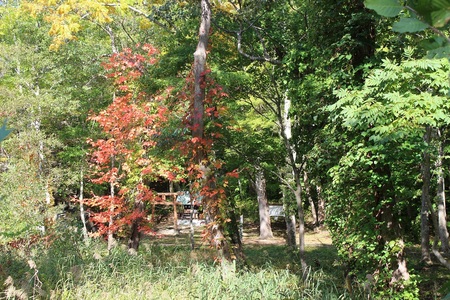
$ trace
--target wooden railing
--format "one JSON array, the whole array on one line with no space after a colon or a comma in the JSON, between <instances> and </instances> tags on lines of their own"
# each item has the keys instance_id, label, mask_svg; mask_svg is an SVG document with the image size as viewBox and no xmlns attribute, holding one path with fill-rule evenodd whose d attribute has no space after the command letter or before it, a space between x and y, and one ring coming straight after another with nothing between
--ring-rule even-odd
<instances>
[{"instance_id":1,"label":"wooden railing","mask_svg":"<svg viewBox=\"0 0 450 300\"><path fill-rule=\"evenodd\" d=\"M155 209L155 205L160 205L173 206L173 213L174 229L177 230L178 228L178 220L177 205L178 205L176 200L179 193L157 193L158 196L161 197L161 201L154 201L152 204L152 222L154 221ZM167 198L171 198L168 202Z\"/></svg>"}]
</instances>

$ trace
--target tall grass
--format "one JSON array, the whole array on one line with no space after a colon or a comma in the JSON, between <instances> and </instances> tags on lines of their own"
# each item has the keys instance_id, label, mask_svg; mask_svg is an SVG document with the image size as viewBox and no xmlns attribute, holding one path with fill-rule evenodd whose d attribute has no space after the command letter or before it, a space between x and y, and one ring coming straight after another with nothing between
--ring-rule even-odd
<instances>
[{"instance_id":1,"label":"tall grass","mask_svg":"<svg viewBox=\"0 0 450 300\"><path fill-rule=\"evenodd\" d=\"M350 299L342 288L338 288L322 271L309 271L306 276L289 269L276 267L270 263L263 266L252 266L244 270L236 270L234 265L214 263L211 251L206 248L190 252L188 246L144 244L137 255L129 255L125 248L118 247L111 253L107 252L103 243L98 241L93 241L87 246L75 239L68 237L54 242L50 248L41 248L32 253L28 253L29 257L9 256L1 255L0 263L8 261L9 267L3 269L3 277L9 276L9 281L0 297L10 299L99 299L103 300L112 299L207 299L238 299ZM31 279L34 271L23 261L32 260L36 262L37 275L40 283L38 294L32 292L36 290Z\"/></svg>"}]
</instances>

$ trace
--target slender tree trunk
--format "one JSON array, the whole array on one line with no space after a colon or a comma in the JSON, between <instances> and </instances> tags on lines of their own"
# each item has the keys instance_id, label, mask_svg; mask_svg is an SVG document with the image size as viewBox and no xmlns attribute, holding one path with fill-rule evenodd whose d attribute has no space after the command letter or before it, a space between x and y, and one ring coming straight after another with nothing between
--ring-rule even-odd
<instances>
[{"instance_id":1,"label":"slender tree trunk","mask_svg":"<svg viewBox=\"0 0 450 300\"><path fill-rule=\"evenodd\" d=\"M430 254L430 247L429 224L429 210L428 203L430 202L429 198L430 182L430 155L428 150L425 150L423 154L423 158L421 166L421 172L423 184L422 183L421 210L421 246L422 260L427 263L431 263ZM424 137L424 141L428 144L430 143L431 135L431 127L427 126L426 131Z\"/></svg>"},{"instance_id":2,"label":"slender tree trunk","mask_svg":"<svg viewBox=\"0 0 450 300\"><path fill-rule=\"evenodd\" d=\"M296 222L295 215L287 215L285 216L286 222L286 226L287 242L288 246L294 249L295 247L296 249Z\"/></svg>"},{"instance_id":3,"label":"slender tree trunk","mask_svg":"<svg viewBox=\"0 0 450 300\"><path fill-rule=\"evenodd\" d=\"M109 210L110 215L109 217L108 226L107 241L108 245L107 247L109 252L115 246L116 242L113 235L114 218L115 204L115 200L114 202L115 196L114 187L115 179L110 179L110 194L111 200ZM110 26L108 24L102 29L106 31L110 38L110 42L111 48L112 53L118 53L118 50L116 46L116 42L114 33ZM111 170L113 170L115 163L115 157L111 155ZM116 96L113 92L113 103Z\"/></svg>"},{"instance_id":4,"label":"slender tree trunk","mask_svg":"<svg viewBox=\"0 0 450 300\"><path fill-rule=\"evenodd\" d=\"M306 194L310 205L311 212L313 225L316 230L319 226L319 224L318 217L316 211L315 204L312 197L310 184L309 181L307 172L304 169L303 174L303 182L305 189Z\"/></svg>"},{"instance_id":5,"label":"slender tree trunk","mask_svg":"<svg viewBox=\"0 0 450 300\"><path fill-rule=\"evenodd\" d=\"M194 212L194 197L191 196L191 200L190 205L191 205L190 216L190 231L189 235L191 247L191 251L195 249L195 229L193 224Z\"/></svg>"},{"instance_id":6,"label":"slender tree trunk","mask_svg":"<svg viewBox=\"0 0 450 300\"><path fill-rule=\"evenodd\" d=\"M438 247L439 241L438 218L435 211L434 210L431 201L431 199L428 204L430 208L430 213L431 217L434 227L435 231L433 244L432 251L435 256L441 264L445 267L450 270L450 262L444 258L442 254L439 251L439 245Z\"/></svg>"},{"instance_id":7,"label":"slender tree trunk","mask_svg":"<svg viewBox=\"0 0 450 300\"><path fill-rule=\"evenodd\" d=\"M304 272L306 271L307 265L305 259L305 241L304 237L305 235L305 231L304 214L301 195L301 190L300 179L298 178L295 180L299 182L297 184L297 188L295 191L295 195L297 206L299 221L299 247L300 259L303 271Z\"/></svg>"},{"instance_id":8,"label":"slender tree trunk","mask_svg":"<svg viewBox=\"0 0 450 300\"><path fill-rule=\"evenodd\" d=\"M304 238L305 230L304 213L302 199L301 195L302 193L301 176L300 174L301 170L297 167L296 162L296 158L297 154L293 145L291 144L292 132L291 127L292 129L291 120L289 114L291 102L287 95L287 91L282 105L283 110L279 112L281 128L281 134L287 153L287 157L286 159L288 164L291 168L294 179L294 188L292 188L296 201L299 220L299 249L300 259L303 271L306 271L307 265L305 259L305 243Z\"/></svg>"},{"instance_id":9,"label":"slender tree trunk","mask_svg":"<svg viewBox=\"0 0 450 300\"><path fill-rule=\"evenodd\" d=\"M108 227L107 240L108 244L107 248L110 252L115 245L115 240L113 234L114 218L115 204L115 200L114 202L115 196L114 185L115 179L111 177L110 182L110 201L109 212L110 216L109 217ZM111 156L111 170L115 169L114 168L115 162L114 156Z\"/></svg>"},{"instance_id":10,"label":"slender tree trunk","mask_svg":"<svg viewBox=\"0 0 450 300\"><path fill-rule=\"evenodd\" d=\"M323 197L322 188L320 184L316 185L316 186L318 201L318 210L317 208L318 216L318 221L319 225L322 225L324 223L325 219L325 200Z\"/></svg>"},{"instance_id":11,"label":"slender tree trunk","mask_svg":"<svg viewBox=\"0 0 450 300\"><path fill-rule=\"evenodd\" d=\"M79 197L80 213L80 217L83 225L82 232L85 243L87 243L89 240L86 223L86 217L84 207L84 176L83 167L81 167L80 170L80 192Z\"/></svg>"},{"instance_id":12,"label":"slender tree trunk","mask_svg":"<svg viewBox=\"0 0 450 300\"><path fill-rule=\"evenodd\" d=\"M267 198L266 191L266 180L264 174L264 170L260 166L256 166L255 183L255 187L257 195L258 205L259 210L260 230L260 234L259 239L268 239L273 238L272 228L271 227L271 223Z\"/></svg>"},{"instance_id":13,"label":"slender tree trunk","mask_svg":"<svg viewBox=\"0 0 450 300\"><path fill-rule=\"evenodd\" d=\"M445 187L445 182L443 168L442 164L443 164L444 151L443 144L440 138L441 134L439 129L437 129L437 133L439 138L438 153L436 164L437 178L437 198L438 218L438 222L439 236L441 243L441 250L445 253L449 253L449 240L448 238L449 234L447 228L446 206Z\"/></svg>"},{"instance_id":14,"label":"slender tree trunk","mask_svg":"<svg viewBox=\"0 0 450 300\"><path fill-rule=\"evenodd\" d=\"M290 194L287 188L283 187L282 189L283 199L283 207L285 215L286 229L286 233L287 245L293 249L296 248L296 224L295 215L291 213L290 205L291 201L290 196Z\"/></svg>"},{"instance_id":15,"label":"slender tree trunk","mask_svg":"<svg viewBox=\"0 0 450 300\"><path fill-rule=\"evenodd\" d=\"M141 237L141 233L139 229L139 225L140 225L142 221L141 217L138 218L134 220L133 220L131 228L131 235L128 244L128 249L133 249L136 253L138 250L139 246ZM139 200L135 200L135 204L134 207L135 211L139 212L140 214L144 209L144 204L143 202Z\"/></svg>"}]
</instances>

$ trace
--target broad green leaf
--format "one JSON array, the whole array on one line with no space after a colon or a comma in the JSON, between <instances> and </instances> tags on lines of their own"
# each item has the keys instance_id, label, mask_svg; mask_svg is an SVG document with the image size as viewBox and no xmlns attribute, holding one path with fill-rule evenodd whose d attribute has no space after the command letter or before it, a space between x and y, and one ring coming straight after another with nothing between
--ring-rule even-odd
<instances>
[{"instance_id":1,"label":"broad green leaf","mask_svg":"<svg viewBox=\"0 0 450 300\"><path fill-rule=\"evenodd\" d=\"M394 17L398 15L403 9L404 7L400 4L398 0L367 0L363 2L367 8L375 10L378 14L387 17Z\"/></svg>"},{"instance_id":2,"label":"broad green leaf","mask_svg":"<svg viewBox=\"0 0 450 300\"><path fill-rule=\"evenodd\" d=\"M415 18L401 18L398 22L394 23L392 28L394 32L404 33L409 32L409 33L422 31L428 27L428 25L419 20Z\"/></svg>"},{"instance_id":3,"label":"broad green leaf","mask_svg":"<svg viewBox=\"0 0 450 300\"><path fill-rule=\"evenodd\" d=\"M448 0L432 0L431 3L433 9L446 9L450 7L450 1Z\"/></svg>"},{"instance_id":4,"label":"broad green leaf","mask_svg":"<svg viewBox=\"0 0 450 300\"><path fill-rule=\"evenodd\" d=\"M450 58L450 45L447 45L428 51L427 58L437 58L435 59L442 58Z\"/></svg>"},{"instance_id":5,"label":"broad green leaf","mask_svg":"<svg viewBox=\"0 0 450 300\"><path fill-rule=\"evenodd\" d=\"M434 26L437 27L444 27L450 19L450 7L446 7L446 8L436 11L433 11L431 14L432 21Z\"/></svg>"},{"instance_id":6,"label":"broad green leaf","mask_svg":"<svg viewBox=\"0 0 450 300\"><path fill-rule=\"evenodd\" d=\"M420 42L420 46L424 49L428 51L432 50L445 46L447 42L446 41L443 37L438 36L434 36L434 37L427 39L423 40Z\"/></svg>"}]
</instances>

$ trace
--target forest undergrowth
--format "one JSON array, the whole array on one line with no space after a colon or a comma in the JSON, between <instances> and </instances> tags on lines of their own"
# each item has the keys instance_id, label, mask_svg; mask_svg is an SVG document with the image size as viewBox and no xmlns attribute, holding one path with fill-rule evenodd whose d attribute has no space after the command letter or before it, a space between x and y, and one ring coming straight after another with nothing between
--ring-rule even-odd
<instances>
[{"instance_id":1,"label":"forest undergrowth","mask_svg":"<svg viewBox=\"0 0 450 300\"><path fill-rule=\"evenodd\" d=\"M73 227L68 227L63 231L58 229L58 235L37 239L32 243L16 244L3 247L0 256L0 279L3 284L0 299L368 299L363 283L353 282L349 286L344 279L344 268L339 259L335 247L328 245L307 246L307 260L309 268L304 276L301 270L299 257L297 252L278 242L264 244L250 243L244 245L246 261L244 265L222 264L216 260L216 251L201 243L201 229L196 229L196 250L190 250L189 237L187 233L171 236L148 236L144 238L138 252L132 255L127 250L126 246L120 243L109 254L105 242L93 238L87 243L81 239L80 233ZM426 299L439 299L439 288L448 276L438 267L423 267L417 262L413 262L413 267L423 273L421 285L424 289L421 294ZM254 228L250 228L246 231L247 241L254 235Z\"/></svg>"}]
</instances>

